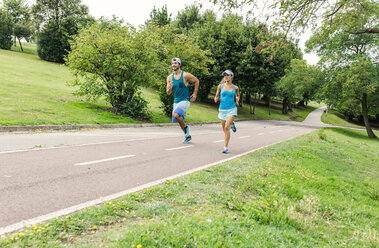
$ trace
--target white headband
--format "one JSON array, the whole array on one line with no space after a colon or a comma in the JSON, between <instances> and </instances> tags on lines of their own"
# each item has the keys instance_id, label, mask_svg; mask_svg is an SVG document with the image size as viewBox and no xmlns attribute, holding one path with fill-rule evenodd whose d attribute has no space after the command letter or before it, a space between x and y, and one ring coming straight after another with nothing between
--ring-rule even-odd
<instances>
[{"instance_id":1,"label":"white headband","mask_svg":"<svg viewBox=\"0 0 379 248\"><path fill-rule=\"evenodd\" d=\"M181 60L180 59L175 57L176 58L174 58L170 61L175 62L179 62L177 63L181 64Z\"/></svg>"}]
</instances>

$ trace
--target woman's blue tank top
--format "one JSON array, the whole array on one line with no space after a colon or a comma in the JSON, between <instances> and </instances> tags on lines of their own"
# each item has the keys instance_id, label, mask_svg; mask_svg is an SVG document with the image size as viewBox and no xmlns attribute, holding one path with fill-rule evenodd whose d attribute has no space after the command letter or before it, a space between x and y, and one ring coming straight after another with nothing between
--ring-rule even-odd
<instances>
[{"instance_id":1,"label":"woman's blue tank top","mask_svg":"<svg viewBox=\"0 0 379 248\"><path fill-rule=\"evenodd\" d=\"M184 82L183 75L184 71L182 71L181 76L179 80L176 80L174 76L174 72L172 75L173 84L173 88L175 97L174 99L174 103L178 103L185 100L190 101L189 86L186 86Z\"/></svg>"},{"instance_id":2,"label":"woman's blue tank top","mask_svg":"<svg viewBox=\"0 0 379 248\"><path fill-rule=\"evenodd\" d=\"M224 110L232 109L236 107L234 99L235 95L235 87L233 84L233 89L232 91L228 91L224 90L224 84L222 85L221 94L221 99L219 107L219 109Z\"/></svg>"}]
</instances>

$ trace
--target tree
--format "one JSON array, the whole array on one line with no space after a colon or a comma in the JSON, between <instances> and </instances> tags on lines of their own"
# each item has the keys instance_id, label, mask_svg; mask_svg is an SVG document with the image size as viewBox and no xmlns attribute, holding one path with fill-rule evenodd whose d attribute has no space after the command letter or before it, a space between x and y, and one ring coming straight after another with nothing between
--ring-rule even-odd
<instances>
[{"instance_id":1,"label":"tree","mask_svg":"<svg viewBox=\"0 0 379 248\"><path fill-rule=\"evenodd\" d=\"M23 38L29 38L32 32L31 30L30 19L30 9L25 0L3 0L4 9L5 9L12 18L12 20L14 24L12 32L14 39L14 44L16 47L16 38L18 39L22 50L21 41L19 41Z\"/></svg>"},{"instance_id":2,"label":"tree","mask_svg":"<svg viewBox=\"0 0 379 248\"><path fill-rule=\"evenodd\" d=\"M379 28L378 24L379 16L379 3L374 0L339 0L333 1L315 0L310 1L306 0L292 1L294 0L283 0L281 1L275 1L269 6L271 14L268 14L267 17L273 19L273 25L286 32L300 28L312 27L313 29L317 27L319 20L325 28L327 28L330 34L341 31L353 34L372 33L379 33ZM208 0L211 2L218 4L225 8L239 8L248 5L250 5L256 8L259 2L256 0ZM252 8L250 14L254 13Z\"/></svg>"},{"instance_id":3,"label":"tree","mask_svg":"<svg viewBox=\"0 0 379 248\"><path fill-rule=\"evenodd\" d=\"M11 16L1 8L0 11L0 49L3 49L10 50L12 45L12 36L13 24Z\"/></svg>"},{"instance_id":4,"label":"tree","mask_svg":"<svg viewBox=\"0 0 379 248\"><path fill-rule=\"evenodd\" d=\"M14 36L18 39L21 50L22 52L23 50L23 48L21 43L21 39L26 39L24 40L29 41L31 36L32 36L32 28L30 23L19 23L15 25L14 30Z\"/></svg>"},{"instance_id":5,"label":"tree","mask_svg":"<svg viewBox=\"0 0 379 248\"><path fill-rule=\"evenodd\" d=\"M104 25L97 23L86 29L82 30L72 43L72 51L67 55L66 63L76 78L71 85L80 87L75 93L81 95L85 95L90 99L95 99L100 96L105 96L116 112L137 118L148 118L147 105L146 101L142 98L138 92L138 86L145 84L149 81L149 74L144 72L149 59L144 43L137 39L137 32L132 26L123 26L115 21L110 25Z\"/></svg>"},{"instance_id":6,"label":"tree","mask_svg":"<svg viewBox=\"0 0 379 248\"><path fill-rule=\"evenodd\" d=\"M179 31L181 33L187 33L191 30L195 29L195 27L201 24L203 19L203 18L198 7L194 5L190 5L192 6L186 6L184 10L179 12L173 24Z\"/></svg>"},{"instance_id":7,"label":"tree","mask_svg":"<svg viewBox=\"0 0 379 248\"><path fill-rule=\"evenodd\" d=\"M322 76L321 71L314 67L306 64L306 61L298 59L291 60L291 64L290 68L285 70L285 74L276 84L277 89L279 96L283 98L282 113L287 114L289 109L291 109L291 105L293 105L298 102L306 102L313 99L316 95L321 85L322 80Z\"/></svg>"},{"instance_id":8,"label":"tree","mask_svg":"<svg viewBox=\"0 0 379 248\"><path fill-rule=\"evenodd\" d=\"M159 40L159 43L147 45L154 50L157 56L157 60L154 67L155 68L154 75L158 75L157 76L155 81L161 82L159 85L160 98L162 103L162 107L166 115L171 116L173 104L173 94L167 96L166 89L166 78L169 73L172 72L171 64L171 60L173 57L177 57L181 58L182 64L182 69L189 72L197 77L202 76L209 76L209 66L214 62L210 56L210 52L201 48L198 44L196 38L191 37L184 34L177 34L173 28L168 26L157 28L156 27L154 32L158 34L155 40ZM144 30L147 34L151 33L150 29L155 26L149 26ZM192 85L191 85L189 90L193 90Z\"/></svg>"},{"instance_id":9,"label":"tree","mask_svg":"<svg viewBox=\"0 0 379 248\"><path fill-rule=\"evenodd\" d=\"M195 73L199 70L207 70L205 64L208 60L205 53L187 37L183 35L176 35L167 27L159 27L151 24L138 31L134 28L114 19L110 21L103 20L81 31L72 44L72 51L67 55L66 63L73 72L76 78L72 85L79 87L77 94L86 96L93 99L104 95L116 112L136 118L149 118L149 114L146 101L141 96L138 89L142 86L154 85L157 81L162 82L168 74L171 58L178 55L182 58L190 72Z\"/></svg>"},{"instance_id":10,"label":"tree","mask_svg":"<svg viewBox=\"0 0 379 248\"><path fill-rule=\"evenodd\" d=\"M345 82L346 82L343 86L343 92L344 96L348 99L354 99L358 100L361 104L361 109L363 118L367 133L369 138L376 138L376 137L371 127L368 116L368 96L374 94L372 93L377 92L377 88L379 87L379 82L378 78L379 76L373 64L369 61L363 58L361 58L352 64L346 74Z\"/></svg>"},{"instance_id":11,"label":"tree","mask_svg":"<svg viewBox=\"0 0 379 248\"><path fill-rule=\"evenodd\" d=\"M38 25L37 30L41 30L38 35L37 42L37 51L40 58L45 60L57 62L64 62L64 57L70 49L70 44L71 36L77 34L80 28L94 22L93 18L89 16L87 6L81 4L81 0L37 0L35 5L33 7L34 20L38 20Z\"/></svg>"},{"instance_id":12,"label":"tree","mask_svg":"<svg viewBox=\"0 0 379 248\"><path fill-rule=\"evenodd\" d=\"M57 62L61 63L64 62L63 57L67 52L71 48L68 42L68 38L63 32L56 24L55 22L48 22L44 27L43 32L39 33L37 37L37 53L42 60Z\"/></svg>"},{"instance_id":13,"label":"tree","mask_svg":"<svg viewBox=\"0 0 379 248\"><path fill-rule=\"evenodd\" d=\"M236 71L239 64L240 52L246 48L242 42L239 42L242 35L244 26L242 17L235 15L224 15L220 21L216 21L215 13L209 12L205 14L202 25L199 24L197 28L193 31L198 37L200 48L211 51L211 56L215 63L211 65L210 71L211 71L210 75L200 75L200 79L202 83L199 90L199 98L204 101L208 99L208 96L212 87L220 82L221 74L225 69L230 69ZM236 80L235 83L239 83ZM237 72L236 77L238 77Z\"/></svg>"},{"instance_id":14,"label":"tree","mask_svg":"<svg viewBox=\"0 0 379 248\"><path fill-rule=\"evenodd\" d=\"M154 6L153 10L150 13L150 19L148 19L145 23L145 25L152 23L159 26L163 26L167 25L171 23L171 14L168 14L167 5L165 5L160 9L158 9Z\"/></svg>"},{"instance_id":15,"label":"tree","mask_svg":"<svg viewBox=\"0 0 379 248\"><path fill-rule=\"evenodd\" d=\"M271 98L277 95L275 84L285 75L285 70L289 68L291 63L291 59L302 59L302 55L301 51L296 44L289 40L283 40L276 44L277 45L272 45L266 49L262 48L261 52L266 58L265 62L261 68L261 77L262 91L266 105L268 105L269 109L269 114L271 114ZM270 35L272 40L276 42L282 39L282 34L274 35Z\"/></svg>"},{"instance_id":16,"label":"tree","mask_svg":"<svg viewBox=\"0 0 379 248\"><path fill-rule=\"evenodd\" d=\"M326 34L321 29L314 34L306 44L309 50L316 50L321 59L319 62L323 64L324 70L328 75L323 94L328 104L336 107L339 111L343 113L347 119L351 119L355 117L364 121L367 130L372 130L368 122L366 123L365 119L369 120L369 113L376 114L373 107L377 105L377 99L372 91L365 92L365 96L360 93L359 97L352 97L352 94L347 94L347 90L354 90L350 87L346 87L350 79L347 75L351 74L351 69L362 65L362 74L367 67L364 63L359 61L365 61L368 63L379 60L377 49L377 36L369 34L362 34L358 35L342 32L336 33L332 35ZM372 135L370 131L368 131L369 136ZM363 97L365 102L363 105Z\"/></svg>"}]
</instances>

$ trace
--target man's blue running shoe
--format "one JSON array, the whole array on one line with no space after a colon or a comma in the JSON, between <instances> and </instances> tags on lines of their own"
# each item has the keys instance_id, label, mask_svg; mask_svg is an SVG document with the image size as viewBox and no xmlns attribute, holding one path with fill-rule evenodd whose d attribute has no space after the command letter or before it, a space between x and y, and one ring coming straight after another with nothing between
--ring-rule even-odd
<instances>
[{"instance_id":1,"label":"man's blue running shoe","mask_svg":"<svg viewBox=\"0 0 379 248\"><path fill-rule=\"evenodd\" d=\"M228 153L228 148L223 148L222 153Z\"/></svg>"},{"instance_id":2,"label":"man's blue running shoe","mask_svg":"<svg viewBox=\"0 0 379 248\"><path fill-rule=\"evenodd\" d=\"M193 139L191 138L193 137L189 136L185 138L184 143L187 143L191 141Z\"/></svg>"},{"instance_id":3,"label":"man's blue running shoe","mask_svg":"<svg viewBox=\"0 0 379 248\"><path fill-rule=\"evenodd\" d=\"M236 127L234 122L232 122L231 127L232 131L235 132L237 131Z\"/></svg>"},{"instance_id":4,"label":"man's blue running shoe","mask_svg":"<svg viewBox=\"0 0 379 248\"><path fill-rule=\"evenodd\" d=\"M184 135L186 139L189 135L190 137L189 132L189 126L186 126L184 129Z\"/></svg>"}]
</instances>

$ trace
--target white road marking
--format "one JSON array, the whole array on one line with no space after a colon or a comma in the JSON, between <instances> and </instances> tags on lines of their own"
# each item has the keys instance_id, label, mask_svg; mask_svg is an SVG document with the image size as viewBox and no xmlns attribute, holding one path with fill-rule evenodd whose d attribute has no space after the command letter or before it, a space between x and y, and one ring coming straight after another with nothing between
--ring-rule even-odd
<instances>
[{"instance_id":1,"label":"white road marking","mask_svg":"<svg viewBox=\"0 0 379 248\"><path fill-rule=\"evenodd\" d=\"M224 140L216 140L218 141L213 141L213 143L217 143L224 142Z\"/></svg>"},{"instance_id":2,"label":"white road marking","mask_svg":"<svg viewBox=\"0 0 379 248\"><path fill-rule=\"evenodd\" d=\"M8 175L4 175L5 178L10 178L12 177Z\"/></svg>"},{"instance_id":3,"label":"white road marking","mask_svg":"<svg viewBox=\"0 0 379 248\"><path fill-rule=\"evenodd\" d=\"M190 145L186 146L172 148L170 148L164 149L168 151L183 149L193 147L193 145Z\"/></svg>"},{"instance_id":4,"label":"white road marking","mask_svg":"<svg viewBox=\"0 0 379 248\"><path fill-rule=\"evenodd\" d=\"M121 159L128 158L136 156L137 155L126 155L124 156L114 157L105 159L92 161L79 163L74 164L75 166L79 166L92 164L104 162L109 161Z\"/></svg>"},{"instance_id":5,"label":"white road marking","mask_svg":"<svg viewBox=\"0 0 379 248\"><path fill-rule=\"evenodd\" d=\"M243 137L239 137L239 139L249 138L251 136L241 136Z\"/></svg>"},{"instance_id":6,"label":"white road marking","mask_svg":"<svg viewBox=\"0 0 379 248\"><path fill-rule=\"evenodd\" d=\"M259 133L256 135L261 136L259 135L264 135L264 133Z\"/></svg>"}]
</instances>

